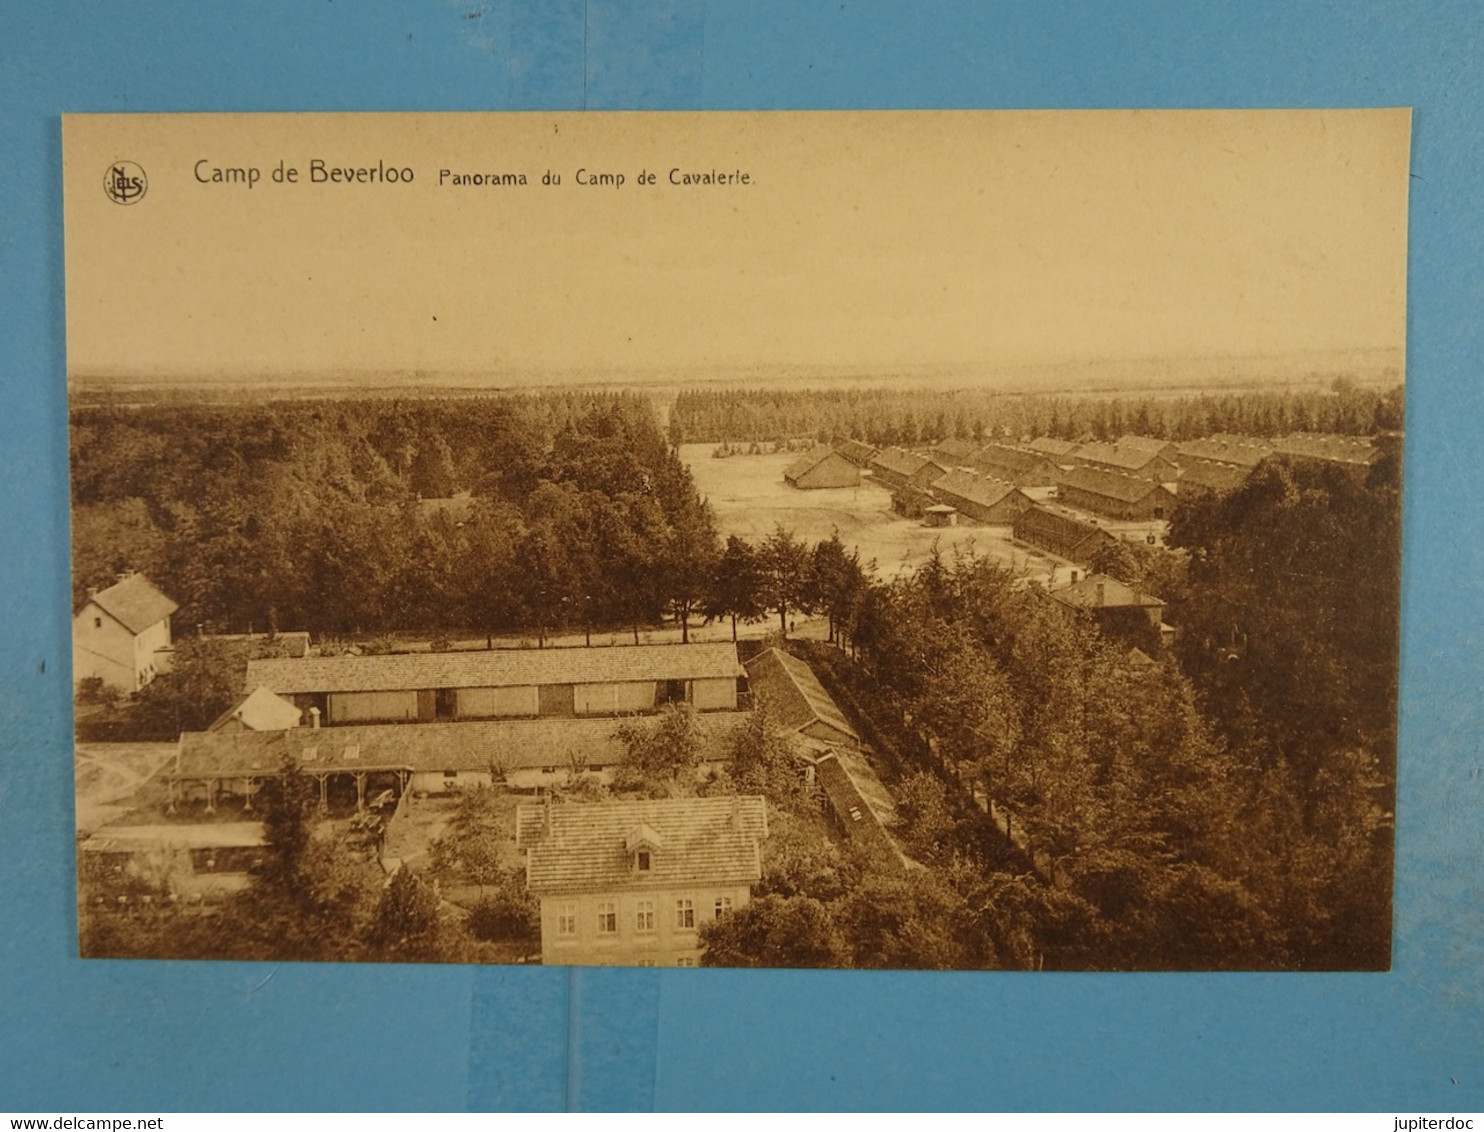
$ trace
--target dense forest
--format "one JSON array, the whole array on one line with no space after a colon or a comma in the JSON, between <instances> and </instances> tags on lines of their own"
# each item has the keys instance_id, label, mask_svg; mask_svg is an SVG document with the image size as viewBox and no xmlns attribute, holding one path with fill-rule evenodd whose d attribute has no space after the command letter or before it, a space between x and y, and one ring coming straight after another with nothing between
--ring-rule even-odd
<instances>
[{"instance_id":1,"label":"dense forest","mask_svg":"<svg viewBox=\"0 0 1484 1132\"><path fill-rule=\"evenodd\" d=\"M726 390L682 392L670 412L669 438L676 444L769 441L808 435L823 440L842 437L864 440L876 446L922 444L950 438L981 440L996 437L1112 440L1129 433L1178 441L1225 433L1270 437L1305 431L1357 435L1402 428L1402 387L1379 390L1338 378L1327 387L1276 392L1262 391L1193 396L1068 396L1005 394L982 389L937 390L874 388L823 390Z\"/></svg>"},{"instance_id":2,"label":"dense forest","mask_svg":"<svg viewBox=\"0 0 1484 1132\"><path fill-rule=\"evenodd\" d=\"M457 629L481 633L650 624L672 610L689 612L697 597L688 584L717 540L713 517L696 495L687 470L660 435L647 399L595 394L457 400L288 402L227 407L86 408L73 411L71 437L75 601L125 568L144 572L181 605L177 626L222 631L304 629L319 635Z\"/></svg>"},{"instance_id":3,"label":"dense forest","mask_svg":"<svg viewBox=\"0 0 1484 1132\"><path fill-rule=\"evenodd\" d=\"M1400 466L1390 455L1364 473L1311 461L1266 460L1238 491L1183 501L1170 522L1169 548L1117 547L1096 566L1163 597L1178 638L1169 650L1124 636L1047 599L1044 589L984 558L934 556L913 574L883 580L835 537L810 546L780 527L766 540L720 539L712 517L641 398L596 396L453 401L306 403L215 409L79 409L73 419L77 585L102 584L121 566L144 569L185 607L184 618L227 628L274 625L325 633L462 626L540 632L585 624L654 625L665 615L775 624L781 642L794 612L821 615L837 648L790 641L866 729L903 821L896 833L914 867L819 837L788 758L758 732L736 751L720 780L687 781L684 734L659 747L632 744L627 790L762 791L777 811L754 901L706 930L708 964L1101 969L1385 969L1389 960L1400 574ZM393 922L427 901L407 880L386 912L358 903L369 941L403 938ZM147 687L143 700L186 694L189 663ZM1399 402L1383 397L1369 404L1371 426L1399 424ZM1326 396L1361 411L1367 395L1345 389ZM1244 398L1234 420L1251 420L1268 401Z\"/></svg>"}]
</instances>

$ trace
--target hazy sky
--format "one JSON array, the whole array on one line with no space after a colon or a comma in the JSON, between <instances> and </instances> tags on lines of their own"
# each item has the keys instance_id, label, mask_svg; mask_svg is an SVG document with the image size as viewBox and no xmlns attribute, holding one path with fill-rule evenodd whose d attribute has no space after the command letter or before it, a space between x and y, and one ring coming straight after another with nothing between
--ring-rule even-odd
<instances>
[{"instance_id":1,"label":"hazy sky","mask_svg":"<svg viewBox=\"0 0 1484 1132\"><path fill-rule=\"evenodd\" d=\"M953 367L1089 359L1401 348L1404 340L1408 111L136 116L69 116L64 123L69 371L154 376L381 371L547 373L783 365ZM314 158L330 166L411 168L412 184L311 184ZM137 204L116 205L103 190L108 169L121 160L144 168L149 186ZM526 187L439 186L439 171L526 174ZM671 186L670 169L746 171L752 184ZM210 181L214 170L258 168L255 186ZM577 170L624 174L622 187L576 184ZM271 180L279 161L299 169L297 185ZM641 169L657 174L655 187L636 184Z\"/></svg>"}]
</instances>

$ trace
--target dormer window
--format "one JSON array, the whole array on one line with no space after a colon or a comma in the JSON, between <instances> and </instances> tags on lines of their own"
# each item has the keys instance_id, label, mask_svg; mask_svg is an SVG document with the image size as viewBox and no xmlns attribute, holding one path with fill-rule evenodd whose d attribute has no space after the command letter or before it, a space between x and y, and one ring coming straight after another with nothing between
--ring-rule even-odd
<instances>
[{"instance_id":1,"label":"dormer window","mask_svg":"<svg viewBox=\"0 0 1484 1132\"><path fill-rule=\"evenodd\" d=\"M640 824L631 831L625 839L625 850L628 855L632 871L636 873L652 873L654 865L654 857L661 847L661 840L657 832L647 824Z\"/></svg>"}]
</instances>

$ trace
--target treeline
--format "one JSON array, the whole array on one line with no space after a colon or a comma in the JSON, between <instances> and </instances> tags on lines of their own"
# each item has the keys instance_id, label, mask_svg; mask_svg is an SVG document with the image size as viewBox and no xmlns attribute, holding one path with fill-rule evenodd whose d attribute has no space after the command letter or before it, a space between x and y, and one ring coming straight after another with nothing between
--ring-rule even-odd
<instances>
[{"instance_id":1,"label":"treeline","mask_svg":"<svg viewBox=\"0 0 1484 1132\"><path fill-rule=\"evenodd\" d=\"M695 492L688 470L666 444L647 400L630 395L554 394L500 399L290 402L222 407L81 408L73 411L71 436L75 601L127 568L142 571L182 606L176 625L229 631L303 628L319 634L464 628L489 633L517 629L539 633L576 626L649 624L695 600L688 587L701 570L690 559L717 547L714 520Z\"/></svg>"},{"instance_id":2,"label":"treeline","mask_svg":"<svg viewBox=\"0 0 1484 1132\"><path fill-rule=\"evenodd\" d=\"M1402 388L1376 390L1340 379L1325 390L1257 391L1201 396L1050 396L995 393L987 390L856 389L788 391L747 389L685 392L678 396L670 415L670 439L675 443L736 443L808 436L824 441L839 437L863 440L875 446L927 444L950 438L985 440L998 437L1112 440L1129 433L1181 441L1225 433L1272 437L1301 431L1361 435L1402 427Z\"/></svg>"}]
</instances>

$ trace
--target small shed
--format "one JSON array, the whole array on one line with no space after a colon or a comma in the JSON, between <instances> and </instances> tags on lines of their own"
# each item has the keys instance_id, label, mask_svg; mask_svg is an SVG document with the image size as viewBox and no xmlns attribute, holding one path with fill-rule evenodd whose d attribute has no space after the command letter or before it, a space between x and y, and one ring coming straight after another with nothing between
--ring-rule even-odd
<instances>
[{"instance_id":1,"label":"small shed","mask_svg":"<svg viewBox=\"0 0 1484 1132\"><path fill-rule=\"evenodd\" d=\"M958 512L954 507L944 504L934 504L923 509L924 522L926 526L939 528L956 526Z\"/></svg>"}]
</instances>

